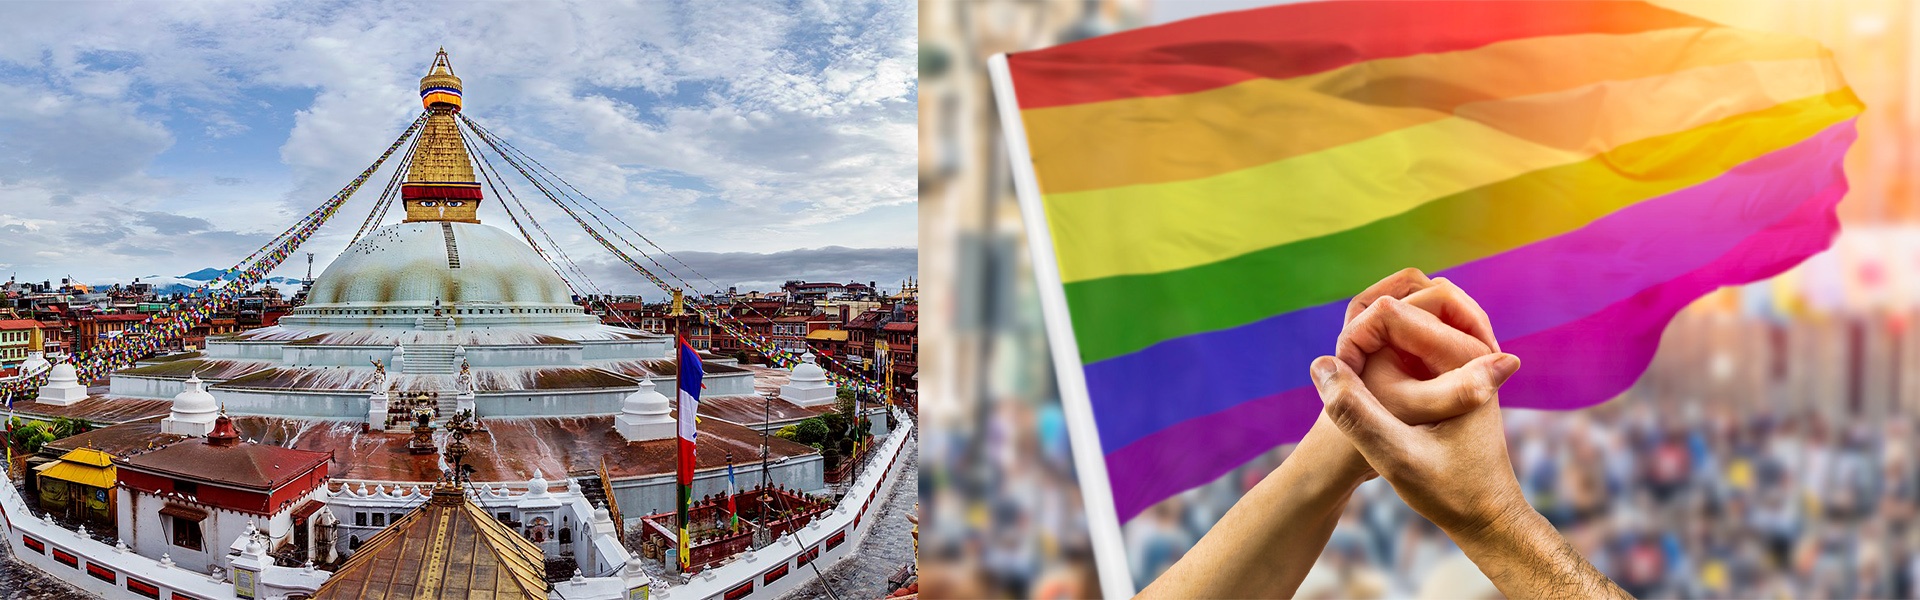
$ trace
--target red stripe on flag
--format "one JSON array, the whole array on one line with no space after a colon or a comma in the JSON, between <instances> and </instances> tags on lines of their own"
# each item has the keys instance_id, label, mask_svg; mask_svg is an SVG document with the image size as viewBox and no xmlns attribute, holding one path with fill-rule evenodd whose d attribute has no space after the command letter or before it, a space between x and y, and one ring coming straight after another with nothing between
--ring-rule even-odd
<instances>
[{"instance_id":1,"label":"red stripe on flag","mask_svg":"<svg viewBox=\"0 0 1920 600\"><path fill-rule=\"evenodd\" d=\"M1376 59L1465 50L1514 39L1594 33L1623 34L1682 27L1712 27L1718 24L1644 3L1611 1L1493 2L1436 0L1411 2L1386 1L1312 2L1216 14L1103 36L1039 50L1011 54L1007 57L1022 110L1146 96L1176 95L1212 89L1254 79L1296 77Z\"/></svg>"},{"instance_id":2,"label":"red stripe on flag","mask_svg":"<svg viewBox=\"0 0 1920 600\"><path fill-rule=\"evenodd\" d=\"M679 484L688 485L692 483L696 460L696 448L693 441L682 438L679 442L677 469Z\"/></svg>"}]
</instances>

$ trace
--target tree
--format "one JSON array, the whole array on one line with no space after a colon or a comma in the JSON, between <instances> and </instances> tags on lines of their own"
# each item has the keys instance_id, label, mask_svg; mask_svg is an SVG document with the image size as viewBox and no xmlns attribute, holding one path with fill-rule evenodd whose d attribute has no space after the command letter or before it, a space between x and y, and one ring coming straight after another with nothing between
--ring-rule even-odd
<instances>
[{"instance_id":1,"label":"tree","mask_svg":"<svg viewBox=\"0 0 1920 600\"><path fill-rule=\"evenodd\" d=\"M47 443L58 439L45 426L38 422L28 422L15 427L10 435L10 441L29 454L36 453Z\"/></svg>"},{"instance_id":2,"label":"tree","mask_svg":"<svg viewBox=\"0 0 1920 600\"><path fill-rule=\"evenodd\" d=\"M796 431L790 440L801 444L816 445L827 441L830 431L826 423L818 416L804 420L793 427Z\"/></svg>"},{"instance_id":3,"label":"tree","mask_svg":"<svg viewBox=\"0 0 1920 600\"><path fill-rule=\"evenodd\" d=\"M56 440L83 433L92 429L92 424L86 420L67 417L55 417L50 424L50 432Z\"/></svg>"},{"instance_id":4,"label":"tree","mask_svg":"<svg viewBox=\"0 0 1920 600\"><path fill-rule=\"evenodd\" d=\"M838 412L831 412L817 418L821 418L829 432L828 437L832 439L837 440L846 436L851 420L847 414Z\"/></svg>"},{"instance_id":5,"label":"tree","mask_svg":"<svg viewBox=\"0 0 1920 600\"><path fill-rule=\"evenodd\" d=\"M777 437L791 441L794 441L799 429L798 424L782 427L773 434Z\"/></svg>"},{"instance_id":6,"label":"tree","mask_svg":"<svg viewBox=\"0 0 1920 600\"><path fill-rule=\"evenodd\" d=\"M822 456L825 468L829 470L833 469L839 465L841 457L841 453L839 449L833 445L829 445L822 450Z\"/></svg>"}]
</instances>

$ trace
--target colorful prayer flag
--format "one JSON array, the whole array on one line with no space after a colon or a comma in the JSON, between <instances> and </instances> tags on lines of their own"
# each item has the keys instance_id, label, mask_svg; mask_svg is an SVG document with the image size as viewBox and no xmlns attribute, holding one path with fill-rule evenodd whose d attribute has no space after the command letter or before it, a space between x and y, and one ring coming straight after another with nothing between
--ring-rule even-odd
<instances>
[{"instance_id":1,"label":"colorful prayer flag","mask_svg":"<svg viewBox=\"0 0 1920 600\"><path fill-rule=\"evenodd\" d=\"M734 470L733 465L730 461L727 466L728 489L727 504L727 508L730 518L728 527L730 531L739 525L739 519L735 497L738 493L734 475Z\"/></svg>"},{"instance_id":2,"label":"colorful prayer flag","mask_svg":"<svg viewBox=\"0 0 1920 600\"><path fill-rule=\"evenodd\" d=\"M1839 227L1834 208L1848 189L1841 167L1862 108L1825 47L1799 37L1735 29L1639 2L1350 2L1295 4L1208 16L994 58L991 65L1074 435L1091 503L1109 499L1119 522L1304 434L1322 409L1306 367L1315 356L1331 354L1350 296L1405 266L1452 279L1487 310L1504 349L1528 363L1502 390L1505 406L1568 409L1604 402L1640 377L1672 315L1704 293L1773 276L1828 247Z\"/></svg>"},{"instance_id":3,"label":"colorful prayer flag","mask_svg":"<svg viewBox=\"0 0 1920 600\"><path fill-rule=\"evenodd\" d=\"M686 570L690 563L688 525L692 496L691 487L696 463L697 407L704 373L698 354L682 336L677 339L678 350L676 371L678 438L677 472L678 478L678 553L681 569Z\"/></svg>"}]
</instances>

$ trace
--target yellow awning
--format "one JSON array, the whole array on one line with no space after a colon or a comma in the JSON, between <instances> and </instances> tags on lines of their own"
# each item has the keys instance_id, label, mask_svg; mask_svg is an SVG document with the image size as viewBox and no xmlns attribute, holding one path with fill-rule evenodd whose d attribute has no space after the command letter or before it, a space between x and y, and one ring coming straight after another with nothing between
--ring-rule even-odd
<instances>
[{"instance_id":1,"label":"yellow awning","mask_svg":"<svg viewBox=\"0 0 1920 600\"><path fill-rule=\"evenodd\" d=\"M63 455L59 460L78 463L96 467L112 467L112 456L104 451L88 447L83 447L71 451Z\"/></svg>"},{"instance_id":2,"label":"yellow awning","mask_svg":"<svg viewBox=\"0 0 1920 600\"><path fill-rule=\"evenodd\" d=\"M110 456L103 452L89 448L81 448L68 453L59 460L35 467L41 476L102 489L113 489L117 480L116 469L112 465Z\"/></svg>"},{"instance_id":3,"label":"yellow awning","mask_svg":"<svg viewBox=\"0 0 1920 600\"><path fill-rule=\"evenodd\" d=\"M807 334L806 339L813 340L838 341L847 341L849 333L844 330L823 329L812 331Z\"/></svg>"}]
</instances>

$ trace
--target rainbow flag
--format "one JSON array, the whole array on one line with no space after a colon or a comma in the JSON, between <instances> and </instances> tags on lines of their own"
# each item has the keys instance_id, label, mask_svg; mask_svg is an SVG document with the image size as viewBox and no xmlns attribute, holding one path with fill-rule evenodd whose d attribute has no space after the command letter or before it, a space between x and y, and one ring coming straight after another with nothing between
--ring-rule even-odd
<instances>
[{"instance_id":1,"label":"rainbow flag","mask_svg":"<svg viewBox=\"0 0 1920 600\"><path fill-rule=\"evenodd\" d=\"M1257 455L1301 437L1322 409L1306 370L1313 357L1331 353L1349 297L1405 266L1452 279L1485 306L1505 349L1529 365L1504 387L1505 406L1568 409L1600 403L1630 386L1644 370L1669 319L1689 302L1713 290L1767 278L1828 247L1839 227L1834 208L1848 188L1841 166L1863 107L1820 44L1790 36L1732 28L1636 2L1355 2L1297 4L1214 15L998 57L991 63L1048 315L1069 418L1083 405L1097 440L1112 507L1122 522L1169 496L1211 481Z\"/></svg>"}]
</instances>

